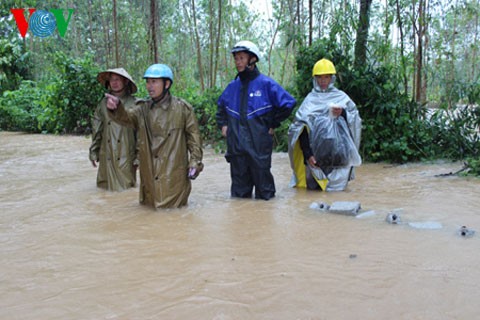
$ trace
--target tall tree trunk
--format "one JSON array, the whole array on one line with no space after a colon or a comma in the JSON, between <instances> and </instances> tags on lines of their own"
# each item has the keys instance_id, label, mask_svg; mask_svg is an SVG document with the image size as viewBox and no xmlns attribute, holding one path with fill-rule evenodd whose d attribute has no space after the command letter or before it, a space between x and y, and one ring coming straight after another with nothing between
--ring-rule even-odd
<instances>
[{"instance_id":1,"label":"tall tree trunk","mask_svg":"<svg viewBox=\"0 0 480 320\"><path fill-rule=\"evenodd\" d=\"M209 8L208 6L209 13L208 17L209 21L209 38L208 36L209 44L209 55L208 76L208 80L207 87L209 88L213 86L213 75L214 53L214 38L215 40L214 33L215 24L214 22L215 18L214 14L213 3L214 0L208 0L209 2Z\"/></svg>"},{"instance_id":2,"label":"tall tree trunk","mask_svg":"<svg viewBox=\"0 0 480 320\"><path fill-rule=\"evenodd\" d=\"M415 60L413 63L413 74L411 87L412 89L412 93L411 95L416 102L417 90L416 84L417 66L417 61L416 63L417 55L417 50L418 42L416 41L417 33L417 26L416 17L415 15L418 10L417 9L417 4L416 0L412 0L412 24L411 23L413 38L413 56Z\"/></svg>"},{"instance_id":3,"label":"tall tree trunk","mask_svg":"<svg viewBox=\"0 0 480 320\"><path fill-rule=\"evenodd\" d=\"M429 31L428 33L430 19L429 14L429 0L424 0L424 12L423 35L423 52L422 59L423 57L422 66L428 66L429 44ZM422 67L422 71L421 94L421 101L423 106L427 101L427 97L428 75L426 67Z\"/></svg>"},{"instance_id":4,"label":"tall tree trunk","mask_svg":"<svg viewBox=\"0 0 480 320\"><path fill-rule=\"evenodd\" d=\"M219 53L219 48L221 43L222 19L223 12L222 0L218 0L218 20L217 18L218 23L216 36L215 41L215 51L214 66L213 75L212 88L216 86L216 79L218 67Z\"/></svg>"},{"instance_id":5,"label":"tall tree trunk","mask_svg":"<svg viewBox=\"0 0 480 320\"><path fill-rule=\"evenodd\" d=\"M370 9L372 0L360 0L359 24L357 30L357 36L355 46L355 58L354 65L356 69L366 65L366 57L367 47L368 33L370 18Z\"/></svg>"},{"instance_id":6,"label":"tall tree trunk","mask_svg":"<svg viewBox=\"0 0 480 320\"><path fill-rule=\"evenodd\" d=\"M395 3L396 3L396 7L397 23L400 36L399 35L400 51L400 61L403 74L404 93L407 94L408 92L408 79L407 74L406 61L404 45L404 36L403 23L403 19L401 15L401 9L400 0L396 0Z\"/></svg>"},{"instance_id":7,"label":"tall tree trunk","mask_svg":"<svg viewBox=\"0 0 480 320\"><path fill-rule=\"evenodd\" d=\"M100 13L102 24L103 33L104 41L103 40L104 48L104 60L105 66L108 70L109 67L110 57L110 45L109 32L108 21L106 15L102 14L103 12L107 12L107 10L103 11L103 4L104 3L100 2Z\"/></svg>"},{"instance_id":8,"label":"tall tree trunk","mask_svg":"<svg viewBox=\"0 0 480 320\"><path fill-rule=\"evenodd\" d=\"M201 91L202 92L204 92L205 88L204 78L203 73L203 67L202 62L201 47L200 42L197 25L196 17L195 0L191 0L192 10L193 25L194 37L197 54L197 60L199 76Z\"/></svg>"},{"instance_id":9,"label":"tall tree trunk","mask_svg":"<svg viewBox=\"0 0 480 320\"><path fill-rule=\"evenodd\" d=\"M309 48L312 44L313 40L313 0L309 0L309 15L308 13L309 19L309 33L308 44Z\"/></svg>"},{"instance_id":10,"label":"tall tree trunk","mask_svg":"<svg viewBox=\"0 0 480 320\"><path fill-rule=\"evenodd\" d=\"M93 33L92 10L92 0L88 0L88 8L87 6L88 11L88 15L89 27L88 26L90 37L91 43L91 47L92 49L95 48L95 41ZM97 62L98 64L98 59Z\"/></svg>"},{"instance_id":11,"label":"tall tree trunk","mask_svg":"<svg viewBox=\"0 0 480 320\"><path fill-rule=\"evenodd\" d=\"M118 67L120 66L119 61L119 47L118 36L117 17L117 5L116 0L113 0L113 15L114 29L115 49L115 66Z\"/></svg>"},{"instance_id":12,"label":"tall tree trunk","mask_svg":"<svg viewBox=\"0 0 480 320\"><path fill-rule=\"evenodd\" d=\"M154 64L159 62L158 50L157 39L157 24L156 20L157 14L157 9L156 0L150 0L150 50L153 57Z\"/></svg>"},{"instance_id":13,"label":"tall tree trunk","mask_svg":"<svg viewBox=\"0 0 480 320\"><path fill-rule=\"evenodd\" d=\"M479 12L478 9L475 13L474 26L475 33L474 31L474 37L472 47L472 57L471 62L472 60L471 70L471 74L470 79L468 79L469 82L473 82L477 73L477 65L476 60L477 62L478 44L479 16Z\"/></svg>"},{"instance_id":14,"label":"tall tree trunk","mask_svg":"<svg viewBox=\"0 0 480 320\"><path fill-rule=\"evenodd\" d=\"M453 84L455 83L455 71L456 51L457 29L457 12L455 9L453 17L453 30L451 30L450 43L450 50L451 54L448 58L447 66L448 72L447 70L446 89L448 108L452 108L454 103L455 103L452 99Z\"/></svg>"},{"instance_id":15,"label":"tall tree trunk","mask_svg":"<svg viewBox=\"0 0 480 320\"><path fill-rule=\"evenodd\" d=\"M423 64L424 60L424 49L425 41L424 41L426 30L426 14L425 10L426 6L426 0L419 0L418 7L418 13L417 36L417 49L415 59L416 68L415 85L415 100L419 103L424 103L426 99L424 80L423 76L424 70Z\"/></svg>"},{"instance_id":16,"label":"tall tree trunk","mask_svg":"<svg viewBox=\"0 0 480 320\"><path fill-rule=\"evenodd\" d=\"M296 3L296 8L297 6L296 13L296 21L297 19L296 23L298 27L299 25L300 27L301 23L300 11L301 5L301 0L297 0Z\"/></svg>"},{"instance_id":17,"label":"tall tree trunk","mask_svg":"<svg viewBox=\"0 0 480 320\"><path fill-rule=\"evenodd\" d=\"M77 24L74 23L72 27L72 31L75 36L75 40L73 42L74 56L76 57L80 57L80 51L84 51L82 50L80 50L79 46L81 46L82 42L81 36L77 30ZM68 8L73 8L77 13L78 11L78 6L74 3L69 2L68 4Z\"/></svg>"},{"instance_id":18,"label":"tall tree trunk","mask_svg":"<svg viewBox=\"0 0 480 320\"><path fill-rule=\"evenodd\" d=\"M305 30L304 25L302 18L303 8L303 1L301 0L297 0L297 25L294 32L295 38L294 44L295 43L297 43L301 41L300 45L304 45L305 41L304 34Z\"/></svg>"}]
</instances>

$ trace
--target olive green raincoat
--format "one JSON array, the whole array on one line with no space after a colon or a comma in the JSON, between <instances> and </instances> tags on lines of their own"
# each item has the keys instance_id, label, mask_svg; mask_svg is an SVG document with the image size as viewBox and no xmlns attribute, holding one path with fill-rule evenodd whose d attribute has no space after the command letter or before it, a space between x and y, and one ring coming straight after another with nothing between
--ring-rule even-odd
<instances>
[{"instance_id":1,"label":"olive green raincoat","mask_svg":"<svg viewBox=\"0 0 480 320\"><path fill-rule=\"evenodd\" d=\"M203 156L201 137L197 121L192 107L185 101L171 95L167 94L163 99L155 103L151 100L139 100L133 110L126 110L121 102L115 111L111 111L112 117L121 124L137 129L138 149L138 155L140 163L140 190L139 199L141 204L153 206L155 208L174 208L186 205L191 191L191 182L188 176L188 168L196 168L199 173L203 168L202 160Z\"/></svg>"},{"instance_id":2,"label":"olive green raincoat","mask_svg":"<svg viewBox=\"0 0 480 320\"><path fill-rule=\"evenodd\" d=\"M97 107L92 120L92 143L90 148L89 157L91 161L99 161L97 176L97 186L104 189L115 191L119 191L136 186L136 169L133 164L136 160L136 142L135 131L131 128L126 127L114 122L107 111L106 102L106 98L103 98ZM126 95L120 98L124 106L128 109L132 108L135 104L135 98L130 95Z\"/></svg>"}]
</instances>

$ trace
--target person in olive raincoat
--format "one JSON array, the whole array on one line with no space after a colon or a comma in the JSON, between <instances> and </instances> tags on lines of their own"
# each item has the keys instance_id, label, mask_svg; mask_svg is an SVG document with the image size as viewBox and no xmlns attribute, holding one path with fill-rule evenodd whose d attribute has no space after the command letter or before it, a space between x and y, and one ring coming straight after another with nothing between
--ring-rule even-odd
<instances>
[{"instance_id":1,"label":"person in olive raincoat","mask_svg":"<svg viewBox=\"0 0 480 320\"><path fill-rule=\"evenodd\" d=\"M129 126L137 130L140 179L140 190L139 199L141 204L147 205L157 208L174 208L186 205L191 191L191 179L195 179L203 169L202 160L203 156L201 136L195 114L192 106L183 100L170 94L169 90L174 80L172 70L164 64L153 64L146 71L143 78L146 79L146 87L151 99L138 101L133 109L127 110L120 99L112 95L107 94L107 106L111 111L112 118L122 124Z\"/></svg>"},{"instance_id":2,"label":"person in olive raincoat","mask_svg":"<svg viewBox=\"0 0 480 320\"><path fill-rule=\"evenodd\" d=\"M361 119L355 104L346 93L338 89L334 86L336 71L334 64L329 59L321 59L315 63L312 73L313 88L295 114L295 118L289 128L289 154L290 162L293 173L290 186L329 191L342 191L346 188L349 181L354 179L354 167L361 165L361 159L358 152L361 136Z\"/></svg>"},{"instance_id":3,"label":"person in olive raincoat","mask_svg":"<svg viewBox=\"0 0 480 320\"><path fill-rule=\"evenodd\" d=\"M94 113L92 121L92 142L89 152L89 158L94 168L98 167L97 176L97 187L113 191L119 191L136 186L136 137L134 129L123 126L112 121L108 113L106 105L106 98L103 98L98 105ZM137 87L129 74L122 68L116 68L107 70L98 74L97 79L111 94L119 98L124 106L128 109L132 108L135 104L135 99L132 95L137 91Z\"/></svg>"},{"instance_id":4,"label":"person in olive raincoat","mask_svg":"<svg viewBox=\"0 0 480 320\"><path fill-rule=\"evenodd\" d=\"M224 158L230 163L231 187L231 196L241 198L251 198L255 187L255 198L267 200L275 196L275 186L271 168L274 129L280 126L281 122L290 115L297 101L290 94L271 78L260 73L256 65L260 57L260 53L257 46L249 41L239 41L231 51L235 61L235 66L238 72L237 76L226 88L218 100L218 110L216 116L217 124L227 142L227 151Z\"/></svg>"}]
</instances>

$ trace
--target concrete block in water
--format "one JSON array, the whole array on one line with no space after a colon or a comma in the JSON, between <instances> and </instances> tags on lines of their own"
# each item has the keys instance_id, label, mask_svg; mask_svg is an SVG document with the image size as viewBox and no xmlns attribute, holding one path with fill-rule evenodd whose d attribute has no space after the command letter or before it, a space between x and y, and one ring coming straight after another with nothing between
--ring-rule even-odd
<instances>
[{"instance_id":1,"label":"concrete block in water","mask_svg":"<svg viewBox=\"0 0 480 320\"><path fill-rule=\"evenodd\" d=\"M327 211L330 207L331 206L326 203L322 202L313 202L310 206L311 210L312 209L323 211Z\"/></svg>"},{"instance_id":2,"label":"concrete block in water","mask_svg":"<svg viewBox=\"0 0 480 320\"><path fill-rule=\"evenodd\" d=\"M388 214L386 218L386 221L391 224L400 224L401 222L400 214L398 213L392 212Z\"/></svg>"},{"instance_id":3,"label":"concrete block in water","mask_svg":"<svg viewBox=\"0 0 480 320\"><path fill-rule=\"evenodd\" d=\"M458 231L458 235L462 236L463 237L470 238L468 237L473 237L474 233L475 235L475 230L470 229L465 226L462 226Z\"/></svg>"},{"instance_id":4,"label":"concrete block in water","mask_svg":"<svg viewBox=\"0 0 480 320\"><path fill-rule=\"evenodd\" d=\"M360 202L354 201L339 201L337 202L333 202L327 211L333 213L356 216L359 212L361 208Z\"/></svg>"}]
</instances>

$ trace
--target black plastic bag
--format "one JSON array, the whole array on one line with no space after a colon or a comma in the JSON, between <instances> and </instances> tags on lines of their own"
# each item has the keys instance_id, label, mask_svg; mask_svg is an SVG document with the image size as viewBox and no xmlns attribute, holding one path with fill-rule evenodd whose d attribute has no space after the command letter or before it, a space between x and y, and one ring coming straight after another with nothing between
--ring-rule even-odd
<instances>
[{"instance_id":1,"label":"black plastic bag","mask_svg":"<svg viewBox=\"0 0 480 320\"><path fill-rule=\"evenodd\" d=\"M315 120L315 127L310 134L312 150L319 167L344 167L352 164L352 152L356 152L356 149L352 139L347 125L344 119L341 117L334 118L330 117L320 117Z\"/></svg>"}]
</instances>

